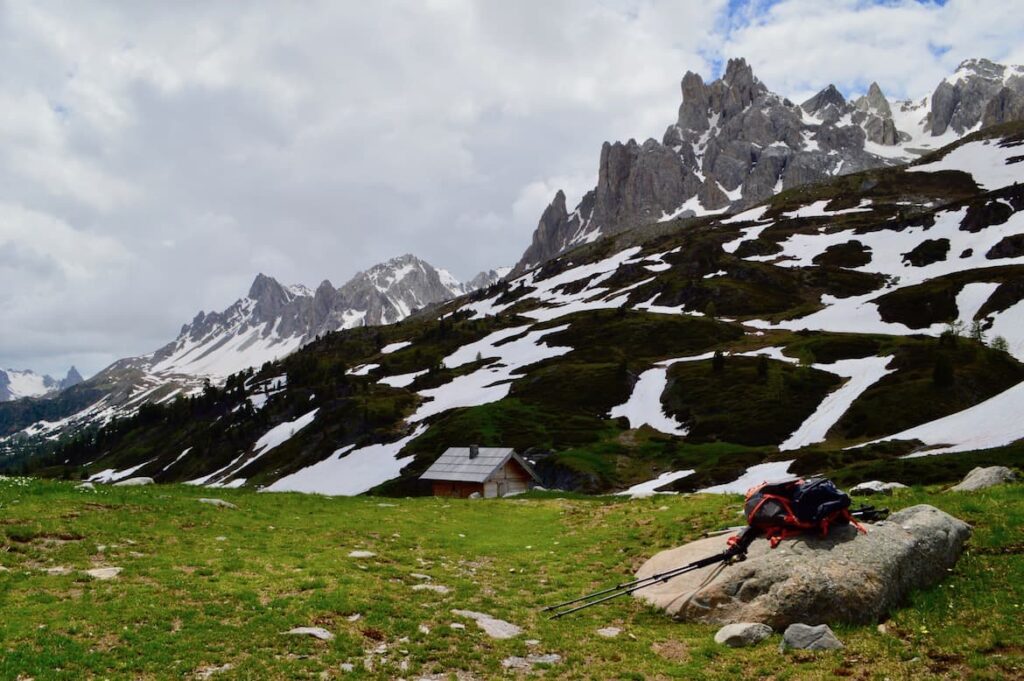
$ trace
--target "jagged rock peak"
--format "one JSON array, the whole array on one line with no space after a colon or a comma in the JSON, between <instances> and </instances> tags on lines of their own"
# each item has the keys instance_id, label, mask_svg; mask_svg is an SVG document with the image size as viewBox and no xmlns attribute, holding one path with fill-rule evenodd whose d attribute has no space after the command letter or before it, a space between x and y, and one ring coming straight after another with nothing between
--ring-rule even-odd
<instances>
[{"instance_id":1,"label":"jagged rock peak","mask_svg":"<svg viewBox=\"0 0 1024 681\"><path fill-rule=\"evenodd\" d=\"M267 300L280 299L285 302L289 297L286 289L277 280L262 273L258 273L248 291L248 297L254 300Z\"/></svg>"},{"instance_id":2,"label":"jagged rock peak","mask_svg":"<svg viewBox=\"0 0 1024 681\"><path fill-rule=\"evenodd\" d=\"M829 84L828 86L802 104L802 108L809 113L817 113L830 105L840 109L846 107L846 101L844 97L835 86L834 84Z\"/></svg>"},{"instance_id":3,"label":"jagged rock peak","mask_svg":"<svg viewBox=\"0 0 1024 681\"><path fill-rule=\"evenodd\" d=\"M884 117L891 117L892 113L889 103L877 82L872 82L866 94L858 98L854 103L855 108L866 113L872 112Z\"/></svg>"},{"instance_id":4,"label":"jagged rock peak","mask_svg":"<svg viewBox=\"0 0 1024 681\"><path fill-rule=\"evenodd\" d=\"M60 389L62 390L82 382L83 378L74 365L72 365L68 371L64 379L60 380Z\"/></svg>"}]
</instances>

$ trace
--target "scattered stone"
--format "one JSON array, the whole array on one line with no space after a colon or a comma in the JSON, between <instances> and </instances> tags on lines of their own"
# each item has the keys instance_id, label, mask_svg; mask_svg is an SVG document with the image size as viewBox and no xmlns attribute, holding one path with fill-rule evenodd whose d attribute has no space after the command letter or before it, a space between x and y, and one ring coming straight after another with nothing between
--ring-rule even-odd
<instances>
[{"instance_id":1,"label":"scattered stone","mask_svg":"<svg viewBox=\"0 0 1024 681\"><path fill-rule=\"evenodd\" d=\"M447 594L451 590L447 587L442 585L428 584L417 584L412 586L412 590L417 591L431 591L440 594Z\"/></svg>"},{"instance_id":2,"label":"scattered stone","mask_svg":"<svg viewBox=\"0 0 1024 681\"><path fill-rule=\"evenodd\" d=\"M218 498L201 498L197 500L202 503L224 508L233 509L239 508L234 504L223 500Z\"/></svg>"},{"instance_id":3,"label":"scattered stone","mask_svg":"<svg viewBox=\"0 0 1024 681\"><path fill-rule=\"evenodd\" d=\"M71 573L73 571L71 569L65 566L56 566L50 567L44 570L47 574L52 575L66 575Z\"/></svg>"},{"instance_id":4,"label":"scattered stone","mask_svg":"<svg viewBox=\"0 0 1024 681\"><path fill-rule=\"evenodd\" d=\"M1002 484L1010 483L1018 480L1015 472L1009 468L1001 466L992 466L990 467L977 467L970 471L960 483L950 489L950 491L974 491Z\"/></svg>"},{"instance_id":5,"label":"scattered stone","mask_svg":"<svg viewBox=\"0 0 1024 681\"><path fill-rule=\"evenodd\" d=\"M559 663L562 659L560 655L551 653L553 654L532 654L525 657L514 656L506 658L502 661L502 666L508 669L528 670L539 664L543 664L550 665Z\"/></svg>"},{"instance_id":6,"label":"scattered stone","mask_svg":"<svg viewBox=\"0 0 1024 681\"><path fill-rule=\"evenodd\" d=\"M478 492L474 492L470 494L468 498L471 499L481 499L482 495Z\"/></svg>"},{"instance_id":7,"label":"scattered stone","mask_svg":"<svg viewBox=\"0 0 1024 681\"><path fill-rule=\"evenodd\" d=\"M418 630L421 634L428 635L429 635L431 630L428 626L424 624L420 624L418 628Z\"/></svg>"},{"instance_id":8,"label":"scattered stone","mask_svg":"<svg viewBox=\"0 0 1024 681\"><path fill-rule=\"evenodd\" d=\"M879 623L876 628L878 632L879 633L884 635L888 634L888 629L886 624L884 623Z\"/></svg>"},{"instance_id":9,"label":"scattered stone","mask_svg":"<svg viewBox=\"0 0 1024 681\"><path fill-rule=\"evenodd\" d=\"M622 629L617 627L606 627L606 628L597 629L596 633L600 636L607 638L614 638L618 636L622 631Z\"/></svg>"},{"instance_id":10,"label":"scattered stone","mask_svg":"<svg viewBox=\"0 0 1024 681\"><path fill-rule=\"evenodd\" d=\"M353 672L355 668L352 663L342 663L339 667L340 670L344 672L349 673Z\"/></svg>"},{"instance_id":11,"label":"scattered stone","mask_svg":"<svg viewBox=\"0 0 1024 681\"><path fill-rule=\"evenodd\" d=\"M907 489L907 485L896 482L884 482L875 480L861 483L850 489L849 493L852 495L872 495L877 494L890 495L895 491L901 489Z\"/></svg>"},{"instance_id":12,"label":"scattered stone","mask_svg":"<svg viewBox=\"0 0 1024 681\"><path fill-rule=\"evenodd\" d=\"M196 670L193 675L193 678L199 680L205 680L210 679L213 675L229 671L235 666L231 663L227 663L220 666L212 666L202 667Z\"/></svg>"},{"instance_id":13,"label":"scattered stone","mask_svg":"<svg viewBox=\"0 0 1024 681\"><path fill-rule=\"evenodd\" d=\"M831 650L840 649L845 647L826 624L814 626L798 623L794 623L785 630L779 650L790 648L805 650Z\"/></svg>"},{"instance_id":14,"label":"scattered stone","mask_svg":"<svg viewBox=\"0 0 1024 681\"><path fill-rule=\"evenodd\" d=\"M384 503L378 503L377 506L383 508L392 508L397 506L396 504Z\"/></svg>"},{"instance_id":15,"label":"scattered stone","mask_svg":"<svg viewBox=\"0 0 1024 681\"><path fill-rule=\"evenodd\" d=\"M428 575L419 573L410 573L410 576L416 579L426 581L431 581L432 577Z\"/></svg>"},{"instance_id":16,"label":"scattered stone","mask_svg":"<svg viewBox=\"0 0 1024 681\"><path fill-rule=\"evenodd\" d=\"M773 550L767 541L758 538L750 547L745 561L727 565L718 564L695 570L637 592L637 597L682 620L722 624L759 621L779 630L793 623L832 623L873 624L904 601L911 591L931 587L945 578L958 559L971 532L969 525L929 505L918 505L895 512L885 521L866 525L867 534L859 534L855 526L835 526L825 539L811 533L783 542ZM727 534L702 539L658 554L645 563L636 574L641 579L721 552L727 548Z\"/></svg>"},{"instance_id":17,"label":"scattered stone","mask_svg":"<svg viewBox=\"0 0 1024 681\"><path fill-rule=\"evenodd\" d=\"M95 486L94 483L86 481L76 486L77 489L90 490L95 490Z\"/></svg>"},{"instance_id":18,"label":"scattered stone","mask_svg":"<svg viewBox=\"0 0 1024 681\"><path fill-rule=\"evenodd\" d=\"M114 486L146 486L155 484L154 478L149 477L134 477L114 483Z\"/></svg>"},{"instance_id":19,"label":"scattered stone","mask_svg":"<svg viewBox=\"0 0 1024 681\"><path fill-rule=\"evenodd\" d=\"M215 539L216 541L221 542L227 541L227 537L225 536L219 536L215 537Z\"/></svg>"},{"instance_id":20,"label":"scattered stone","mask_svg":"<svg viewBox=\"0 0 1024 681\"><path fill-rule=\"evenodd\" d=\"M536 639L530 639L525 641L524 640L525 645L529 647L535 647L539 645L540 645L540 641Z\"/></svg>"},{"instance_id":21,"label":"scattered stone","mask_svg":"<svg viewBox=\"0 0 1024 681\"><path fill-rule=\"evenodd\" d=\"M735 648L755 645L771 636L773 632L772 628L764 624L758 623L737 623L724 626L717 632L714 638L714 642Z\"/></svg>"},{"instance_id":22,"label":"scattered stone","mask_svg":"<svg viewBox=\"0 0 1024 681\"><path fill-rule=\"evenodd\" d=\"M334 634L321 627L296 627L284 633L287 635L306 635L311 636L320 640L328 641L334 639Z\"/></svg>"},{"instance_id":23,"label":"scattered stone","mask_svg":"<svg viewBox=\"0 0 1024 681\"><path fill-rule=\"evenodd\" d=\"M101 581L110 580L116 578L123 569L120 567L105 567L103 568L95 568L84 571L88 576Z\"/></svg>"},{"instance_id":24,"label":"scattered stone","mask_svg":"<svg viewBox=\"0 0 1024 681\"><path fill-rule=\"evenodd\" d=\"M520 627L503 620L498 619L488 614L465 610L451 610L457 616L469 618L475 620L478 627L484 631L488 636L498 639L509 639L519 635L523 631Z\"/></svg>"},{"instance_id":25,"label":"scattered stone","mask_svg":"<svg viewBox=\"0 0 1024 681\"><path fill-rule=\"evenodd\" d=\"M461 623L456 622L449 625L451 629L456 630L464 630L466 629L465 625Z\"/></svg>"},{"instance_id":26,"label":"scattered stone","mask_svg":"<svg viewBox=\"0 0 1024 681\"><path fill-rule=\"evenodd\" d=\"M360 620L362 616L360 613L356 613L351 615L346 618L346 621L351 622L355 622Z\"/></svg>"},{"instance_id":27,"label":"scattered stone","mask_svg":"<svg viewBox=\"0 0 1024 681\"><path fill-rule=\"evenodd\" d=\"M352 550L348 555L349 558L364 559L375 557L376 553L370 551L364 550Z\"/></svg>"}]
</instances>

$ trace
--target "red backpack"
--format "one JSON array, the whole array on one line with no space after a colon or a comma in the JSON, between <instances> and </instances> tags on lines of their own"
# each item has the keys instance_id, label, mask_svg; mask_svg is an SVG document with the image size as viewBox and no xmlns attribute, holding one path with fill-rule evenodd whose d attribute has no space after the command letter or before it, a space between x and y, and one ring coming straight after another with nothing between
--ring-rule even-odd
<instances>
[{"instance_id":1,"label":"red backpack","mask_svg":"<svg viewBox=\"0 0 1024 681\"><path fill-rule=\"evenodd\" d=\"M822 537L826 536L832 524L853 524L861 532L867 532L850 514L851 498L836 487L832 481L825 478L814 478L807 480L797 479L779 482L765 482L747 491L744 509L748 525L756 529L770 540L773 549L781 540L815 530L820 531Z\"/></svg>"}]
</instances>

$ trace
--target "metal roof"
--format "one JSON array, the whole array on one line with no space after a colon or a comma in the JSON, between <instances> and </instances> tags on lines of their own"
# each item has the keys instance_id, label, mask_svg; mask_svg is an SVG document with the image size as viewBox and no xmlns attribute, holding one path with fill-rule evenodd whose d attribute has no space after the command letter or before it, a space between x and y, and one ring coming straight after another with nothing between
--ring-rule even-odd
<instances>
[{"instance_id":1,"label":"metal roof","mask_svg":"<svg viewBox=\"0 0 1024 681\"><path fill-rule=\"evenodd\" d=\"M457 481L483 483L513 457L536 481L537 477L528 463L519 456L510 448L496 448L480 447L478 455L470 459L470 447L452 447L445 451L421 477L421 479L428 480Z\"/></svg>"}]
</instances>

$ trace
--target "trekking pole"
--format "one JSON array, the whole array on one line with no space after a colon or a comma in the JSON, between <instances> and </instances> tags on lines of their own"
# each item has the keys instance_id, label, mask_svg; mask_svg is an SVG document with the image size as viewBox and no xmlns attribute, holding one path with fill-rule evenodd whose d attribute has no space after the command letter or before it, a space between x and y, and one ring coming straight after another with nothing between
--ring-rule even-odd
<instances>
[{"instance_id":1,"label":"trekking pole","mask_svg":"<svg viewBox=\"0 0 1024 681\"><path fill-rule=\"evenodd\" d=\"M556 611L549 619L555 619L634 592L661 582L665 582L679 575L721 562L728 562L735 558L745 555L747 549L757 534L756 528L747 527L743 530L730 548L718 554L660 573L590 593L574 599L543 608L543 612ZM583 603L567 610L561 609L578 603Z\"/></svg>"},{"instance_id":2,"label":"trekking pole","mask_svg":"<svg viewBox=\"0 0 1024 681\"><path fill-rule=\"evenodd\" d=\"M891 511L887 508L877 509L873 506L869 505L863 505L850 511L850 515L859 520L863 520L867 522L873 522L886 519Z\"/></svg>"}]
</instances>

